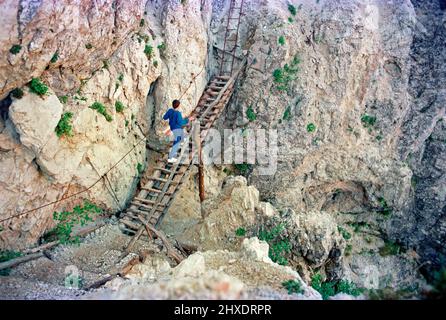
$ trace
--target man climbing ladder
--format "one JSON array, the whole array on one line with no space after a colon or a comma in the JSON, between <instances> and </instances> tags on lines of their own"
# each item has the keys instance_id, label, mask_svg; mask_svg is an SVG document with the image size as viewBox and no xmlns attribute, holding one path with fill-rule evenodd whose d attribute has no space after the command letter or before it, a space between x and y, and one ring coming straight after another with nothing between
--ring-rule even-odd
<instances>
[{"instance_id":1,"label":"man climbing ladder","mask_svg":"<svg viewBox=\"0 0 446 320\"><path fill-rule=\"evenodd\" d=\"M184 137L183 127L187 125L189 121L193 121L195 119L193 117L189 117L183 118L181 112L178 110L180 106L180 101L175 99L172 103L172 107L167 111L163 117L163 120L168 120L169 122L170 129L174 136L174 143L171 150L169 154L168 161L170 163L175 163L177 160L176 155L177 157L178 150L182 141Z\"/></svg>"}]
</instances>

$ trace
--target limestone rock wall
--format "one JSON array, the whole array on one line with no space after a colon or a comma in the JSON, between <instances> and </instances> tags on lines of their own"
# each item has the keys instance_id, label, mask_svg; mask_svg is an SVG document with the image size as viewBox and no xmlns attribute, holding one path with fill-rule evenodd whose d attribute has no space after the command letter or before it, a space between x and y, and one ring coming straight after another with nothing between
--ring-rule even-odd
<instances>
[{"instance_id":1,"label":"limestone rock wall","mask_svg":"<svg viewBox=\"0 0 446 320\"><path fill-rule=\"evenodd\" d=\"M207 58L207 31L211 9L209 5L202 8L200 0L182 4L177 1L3 1L0 5L4 27L1 32L0 85L1 108L0 131L0 218L3 219L57 200L88 188L134 146L133 150L107 175L108 181L102 180L80 196L43 208L20 217L3 222L0 234L0 247L20 249L35 242L42 234L54 226L52 212L69 209L87 199L103 207L112 213L123 209L135 190L139 179L138 166L144 168L148 154L143 138L147 134L150 141L160 141L165 125L160 123L159 117L169 106L171 100L182 95L183 111L187 114L195 105L207 80L206 64ZM54 129L65 112L72 112L72 136L57 137ZM35 76L49 87L48 93L41 97L29 91L28 82ZM112 121L89 107L95 102L103 104ZM13 96L11 90L20 87L25 95L20 99ZM119 101L125 106L123 112L117 112L114 105ZM192 74L196 75L194 83L190 85ZM13 50L13 45L20 46L19 52Z\"/></svg>"},{"instance_id":2,"label":"limestone rock wall","mask_svg":"<svg viewBox=\"0 0 446 320\"><path fill-rule=\"evenodd\" d=\"M440 1L345 1L291 1L297 10L295 17L288 9L288 3L276 1L262 1L255 9L251 7L243 21L244 42L238 54L240 59L245 52L248 58L248 68L221 126L277 129L279 142L278 167L274 175L262 176L255 166L248 182L259 189L261 199L270 201L278 208L290 208L299 212L320 211L336 217L338 213L350 215L350 222L340 218L337 223L362 223L372 220L377 224L379 237L393 240L406 247L425 252L424 261L438 261L438 253L443 252L444 218L445 198L442 138L444 134L444 78L440 75L444 65L444 4ZM255 120L247 118L248 108L255 114Z\"/></svg>"}]
</instances>

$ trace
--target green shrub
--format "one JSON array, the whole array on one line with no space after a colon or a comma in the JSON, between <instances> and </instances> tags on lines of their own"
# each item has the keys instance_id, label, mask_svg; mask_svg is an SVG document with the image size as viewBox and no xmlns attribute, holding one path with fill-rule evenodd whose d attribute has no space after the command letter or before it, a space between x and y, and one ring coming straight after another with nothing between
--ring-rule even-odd
<instances>
[{"instance_id":1,"label":"green shrub","mask_svg":"<svg viewBox=\"0 0 446 320\"><path fill-rule=\"evenodd\" d=\"M104 116L107 121L110 122L113 120L111 116L108 114L104 105L98 102L94 102L90 107L91 109L95 110L99 113Z\"/></svg>"},{"instance_id":2,"label":"green shrub","mask_svg":"<svg viewBox=\"0 0 446 320\"><path fill-rule=\"evenodd\" d=\"M273 77L275 82L278 83L283 83L283 81L284 73L282 69L275 69L273 72Z\"/></svg>"},{"instance_id":3,"label":"green shrub","mask_svg":"<svg viewBox=\"0 0 446 320\"><path fill-rule=\"evenodd\" d=\"M76 100L85 101L83 102L87 101L87 98L85 97L74 96L73 99Z\"/></svg>"},{"instance_id":4,"label":"green shrub","mask_svg":"<svg viewBox=\"0 0 446 320\"><path fill-rule=\"evenodd\" d=\"M93 48L93 45L91 43L87 43L85 46L85 48L89 50Z\"/></svg>"},{"instance_id":5,"label":"green shrub","mask_svg":"<svg viewBox=\"0 0 446 320\"><path fill-rule=\"evenodd\" d=\"M16 88L11 91L11 96L17 99L21 99L23 97L24 93L22 89L20 88Z\"/></svg>"},{"instance_id":6,"label":"green shrub","mask_svg":"<svg viewBox=\"0 0 446 320\"><path fill-rule=\"evenodd\" d=\"M124 104L122 102L118 101L115 104L116 113L117 112L122 112L124 109Z\"/></svg>"},{"instance_id":7,"label":"green shrub","mask_svg":"<svg viewBox=\"0 0 446 320\"><path fill-rule=\"evenodd\" d=\"M244 237L246 234L246 230L243 228L242 227L238 228L235 232L236 236L240 237Z\"/></svg>"},{"instance_id":8,"label":"green shrub","mask_svg":"<svg viewBox=\"0 0 446 320\"><path fill-rule=\"evenodd\" d=\"M284 36L280 36L278 40L278 43L281 45L285 45L286 41Z\"/></svg>"},{"instance_id":9,"label":"green shrub","mask_svg":"<svg viewBox=\"0 0 446 320\"><path fill-rule=\"evenodd\" d=\"M293 23L294 21L292 17L289 17L288 20L289 23Z\"/></svg>"},{"instance_id":10,"label":"green shrub","mask_svg":"<svg viewBox=\"0 0 446 320\"><path fill-rule=\"evenodd\" d=\"M58 97L60 102L63 104L66 104L68 101L68 96L64 95L66 96L62 96Z\"/></svg>"},{"instance_id":11,"label":"green shrub","mask_svg":"<svg viewBox=\"0 0 446 320\"><path fill-rule=\"evenodd\" d=\"M287 289L289 295L290 294L300 294L304 292L302 288L301 282L296 280L289 280L282 283L282 286Z\"/></svg>"},{"instance_id":12,"label":"green shrub","mask_svg":"<svg viewBox=\"0 0 446 320\"><path fill-rule=\"evenodd\" d=\"M360 221L362 222L348 222L347 224L352 227L354 232L356 233L360 232L365 228L370 228L370 225L366 222Z\"/></svg>"},{"instance_id":13,"label":"green shrub","mask_svg":"<svg viewBox=\"0 0 446 320\"><path fill-rule=\"evenodd\" d=\"M48 87L38 78L33 78L30 83L29 85L31 92L32 92L40 96L41 96L45 95L48 91Z\"/></svg>"},{"instance_id":14,"label":"green shrub","mask_svg":"<svg viewBox=\"0 0 446 320\"><path fill-rule=\"evenodd\" d=\"M124 76L122 73L120 75L119 73L118 80L119 82L123 82Z\"/></svg>"},{"instance_id":15,"label":"green shrub","mask_svg":"<svg viewBox=\"0 0 446 320\"><path fill-rule=\"evenodd\" d=\"M158 66L158 62L156 59L153 63L153 65L156 69Z\"/></svg>"},{"instance_id":16,"label":"green shrub","mask_svg":"<svg viewBox=\"0 0 446 320\"><path fill-rule=\"evenodd\" d=\"M144 171L144 168L143 164L139 163L137 165L137 171L140 176Z\"/></svg>"},{"instance_id":17,"label":"green shrub","mask_svg":"<svg viewBox=\"0 0 446 320\"><path fill-rule=\"evenodd\" d=\"M140 22L139 26L141 27L141 28L145 26L145 19L141 19Z\"/></svg>"},{"instance_id":18,"label":"green shrub","mask_svg":"<svg viewBox=\"0 0 446 320\"><path fill-rule=\"evenodd\" d=\"M245 175L252 169L252 164L242 163L240 164L236 164L234 165L236 169L240 174Z\"/></svg>"},{"instance_id":19,"label":"green shrub","mask_svg":"<svg viewBox=\"0 0 446 320\"><path fill-rule=\"evenodd\" d=\"M297 10L295 6L291 4L289 4L288 7L289 12L294 16L297 14Z\"/></svg>"},{"instance_id":20,"label":"green shrub","mask_svg":"<svg viewBox=\"0 0 446 320\"><path fill-rule=\"evenodd\" d=\"M22 47L21 45L16 45L18 44L14 45L10 48L9 52L10 50L10 53L15 55L19 53L21 51Z\"/></svg>"},{"instance_id":21,"label":"green shrub","mask_svg":"<svg viewBox=\"0 0 446 320\"><path fill-rule=\"evenodd\" d=\"M291 113L291 109L290 106L288 106L285 111L283 115L282 119L287 121L291 119L292 117Z\"/></svg>"},{"instance_id":22,"label":"green shrub","mask_svg":"<svg viewBox=\"0 0 446 320\"><path fill-rule=\"evenodd\" d=\"M149 60L152 58L153 52L153 47L147 44L145 46L144 52Z\"/></svg>"},{"instance_id":23,"label":"green shrub","mask_svg":"<svg viewBox=\"0 0 446 320\"><path fill-rule=\"evenodd\" d=\"M311 280L311 284L312 288L319 292L322 296L323 299L326 300L331 296L335 296L335 292L334 285L330 282L324 282L321 274L317 273L312 276Z\"/></svg>"},{"instance_id":24,"label":"green shrub","mask_svg":"<svg viewBox=\"0 0 446 320\"><path fill-rule=\"evenodd\" d=\"M284 64L286 65L282 68L276 69L273 71L273 79L274 81L277 85L277 89L280 91L288 90L291 82L292 81L296 79L296 75L299 70L298 66L301 62L299 57L296 55L290 63L291 64Z\"/></svg>"},{"instance_id":25,"label":"green shrub","mask_svg":"<svg viewBox=\"0 0 446 320\"><path fill-rule=\"evenodd\" d=\"M8 251L0 251L0 263L8 261L19 257L22 256L22 252L12 251L6 250ZM7 269L0 270L0 276L7 276L9 275L11 270L10 268L5 268Z\"/></svg>"},{"instance_id":26,"label":"green shrub","mask_svg":"<svg viewBox=\"0 0 446 320\"><path fill-rule=\"evenodd\" d=\"M161 53L165 53L164 52L166 49L166 45L164 42L159 45L157 47Z\"/></svg>"},{"instance_id":27,"label":"green shrub","mask_svg":"<svg viewBox=\"0 0 446 320\"><path fill-rule=\"evenodd\" d=\"M125 120L125 127L128 127L129 123L129 121L127 120Z\"/></svg>"},{"instance_id":28,"label":"green shrub","mask_svg":"<svg viewBox=\"0 0 446 320\"><path fill-rule=\"evenodd\" d=\"M345 240L349 240L351 239L351 235L347 230L346 231L343 227L339 226L338 225L338 230L339 232Z\"/></svg>"},{"instance_id":29,"label":"green shrub","mask_svg":"<svg viewBox=\"0 0 446 320\"><path fill-rule=\"evenodd\" d=\"M55 63L57 62L59 58L59 54L57 50L52 57L50 61L50 62L54 64Z\"/></svg>"},{"instance_id":30,"label":"green shrub","mask_svg":"<svg viewBox=\"0 0 446 320\"><path fill-rule=\"evenodd\" d=\"M83 206L79 205L74 207L73 211L53 212L53 219L59 223L56 226L52 231L52 234L63 244L75 243L79 243L80 241L79 237L73 237L72 234L73 228L76 226L85 226L88 221L93 221L93 217L102 213L102 209L85 199Z\"/></svg>"},{"instance_id":31,"label":"green shrub","mask_svg":"<svg viewBox=\"0 0 446 320\"><path fill-rule=\"evenodd\" d=\"M353 245L349 244L346 246L346 248L344 252L345 256L350 256L352 252L353 247L351 246Z\"/></svg>"},{"instance_id":32,"label":"green shrub","mask_svg":"<svg viewBox=\"0 0 446 320\"><path fill-rule=\"evenodd\" d=\"M315 131L316 129L316 128L315 124L311 123L310 122L307 126L307 132L311 133Z\"/></svg>"},{"instance_id":33,"label":"green shrub","mask_svg":"<svg viewBox=\"0 0 446 320\"><path fill-rule=\"evenodd\" d=\"M317 273L312 276L311 281L311 286L317 291L321 294L323 299L326 300L330 297L335 295L339 293L343 293L348 294L353 296L357 296L361 294L362 290L361 290L353 283L346 280L334 281L323 281L322 274Z\"/></svg>"},{"instance_id":34,"label":"green shrub","mask_svg":"<svg viewBox=\"0 0 446 320\"><path fill-rule=\"evenodd\" d=\"M376 121L376 117L365 114L361 117L361 122L363 123L364 127L369 128L373 127L375 125Z\"/></svg>"},{"instance_id":35,"label":"green shrub","mask_svg":"<svg viewBox=\"0 0 446 320\"><path fill-rule=\"evenodd\" d=\"M401 253L401 246L394 242L390 241L385 241L385 243L383 247L379 248L379 254L384 257L387 256L397 255Z\"/></svg>"},{"instance_id":36,"label":"green shrub","mask_svg":"<svg viewBox=\"0 0 446 320\"><path fill-rule=\"evenodd\" d=\"M249 121L251 122L256 120L256 115L253 109L252 110L252 106L249 106L246 112L246 115Z\"/></svg>"},{"instance_id":37,"label":"green shrub","mask_svg":"<svg viewBox=\"0 0 446 320\"><path fill-rule=\"evenodd\" d=\"M291 246L288 239L282 239L281 236L285 228L285 224L281 223L276 225L269 230L262 228L259 231L258 236L259 240L266 241L269 245L269 256L271 260L281 265L287 265L288 261L285 256L285 254L291 252Z\"/></svg>"},{"instance_id":38,"label":"green shrub","mask_svg":"<svg viewBox=\"0 0 446 320\"><path fill-rule=\"evenodd\" d=\"M393 211L392 208L388 206L387 202L383 197L379 197L378 200L380 204L381 207L380 208L378 211L378 212L387 217L391 215Z\"/></svg>"},{"instance_id":39,"label":"green shrub","mask_svg":"<svg viewBox=\"0 0 446 320\"><path fill-rule=\"evenodd\" d=\"M435 298L441 299L445 299L446 297L446 267L444 267L439 270L435 272L434 271L432 284L433 286L433 292L435 296Z\"/></svg>"},{"instance_id":40,"label":"green shrub","mask_svg":"<svg viewBox=\"0 0 446 320\"><path fill-rule=\"evenodd\" d=\"M341 280L337 283L336 288L336 293L343 293L354 296L359 296L362 292L362 290L358 288L355 284L349 281L345 280Z\"/></svg>"},{"instance_id":41,"label":"green shrub","mask_svg":"<svg viewBox=\"0 0 446 320\"><path fill-rule=\"evenodd\" d=\"M59 138L64 135L70 137L73 135L72 130L72 125L71 123L73 115L71 112L65 112L62 116L57 125L55 129L56 134Z\"/></svg>"}]
</instances>

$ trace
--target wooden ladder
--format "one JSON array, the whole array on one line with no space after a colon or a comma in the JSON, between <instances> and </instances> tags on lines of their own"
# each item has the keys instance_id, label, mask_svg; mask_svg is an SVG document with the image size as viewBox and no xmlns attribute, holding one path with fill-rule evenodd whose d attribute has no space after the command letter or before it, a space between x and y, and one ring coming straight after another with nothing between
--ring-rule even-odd
<instances>
[{"instance_id":1,"label":"wooden ladder","mask_svg":"<svg viewBox=\"0 0 446 320\"><path fill-rule=\"evenodd\" d=\"M151 236L150 231L145 226L158 227L184 181L187 173L192 166L194 157L197 153L196 150L191 153L186 151L192 150L184 145L180 147L178 161L173 164L167 162L168 155L163 156L158 162L158 164L148 182L134 198L129 207L123 214L121 220L123 230L134 235L126 249L126 253L130 252L136 242L145 230ZM225 75L220 75L213 78L206 87L195 109L191 114L200 122L200 141L203 145L209 130L220 115L229 101L233 91L236 78L243 67L246 61L245 59L242 67L232 77ZM189 133L184 139L192 147Z\"/></svg>"}]
</instances>

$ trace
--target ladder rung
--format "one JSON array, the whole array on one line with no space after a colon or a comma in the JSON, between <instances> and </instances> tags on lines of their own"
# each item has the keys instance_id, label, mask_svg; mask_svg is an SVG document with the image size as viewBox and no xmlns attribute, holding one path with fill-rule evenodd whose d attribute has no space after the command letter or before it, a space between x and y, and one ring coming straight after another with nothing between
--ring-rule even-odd
<instances>
[{"instance_id":1,"label":"ladder rung","mask_svg":"<svg viewBox=\"0 0 446 320\"><path fill-rule=\"evenodd\" d=\"M128 227L133 230L138 230L140 226L137 224L133 222L129 221L124 218L119 221L121 222Z\"/></svg>"},{"instance_id":2,"label":"ladder rung","mask_svg":"<svg viewBox=\"0 0 446 320\"><path fill-rule=\"evenodd\" d=\"M172 173L173 171L160 167L155 167L155 170L159 170L164 172L167 173Z\"/></svg>"},{"instance_id":3,"label":"ladder rung","mask_svg":"<svg viewBox=\"0 0 446 320\"><path fill-rule=\"evenodd\" d=\"M131 202L131 205L133 205L138 207L142 207L150 210L153 209L153 206L145 205L147 204L142 204ZM165 207L165 205L160 204L156 205L158 207L156 208L161 208Z\"/></svg>"},{"instance_id":4,"label":"ladder rung","mask_svg":"<svg viewBox=\"0 0 446 320\"><path fill-rule=\"evenodd\" d=\"M148 191L157 193L161 193L162 191L162 190L150 188L148 187L142 187L141 189Z\"/></svg>"},{"instance_id":5,"label":"ladder rung","mask_svg":"<svg viewBox=\"0 0 446 320\"><path fill-rule=\"evenodd\" d=\"M141 202L142 203L150 204L154 204L157 202L150 200L137 197L135 197L134 200L137 201Z\"/></svg>"},{"instance_id":6,"label":"ladder rung","mask_svg":"<svg viewBox=\"0 0 446 320\"><path fill-rule=\"evenodd\" d=\"M140 210L132 208L130 208L126 211L129 211L133 213L139 214L146 215L150 212L148 211ZM157 208L154 210L158 211L162 211L165 209L163 208Z\"/></svg>"},{"instance_id":7,"label":"ladder rung","mask_svg":"<svg viewBox=\"0 0 446 320\"><path fill-rule=\"evenodd\" d=\"M162 178L154 177L149 177L150 180L154 180L159 181L165 183L169 181L167 180Z\"/></svg>"}]
</instances>

